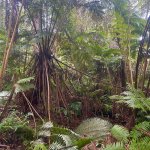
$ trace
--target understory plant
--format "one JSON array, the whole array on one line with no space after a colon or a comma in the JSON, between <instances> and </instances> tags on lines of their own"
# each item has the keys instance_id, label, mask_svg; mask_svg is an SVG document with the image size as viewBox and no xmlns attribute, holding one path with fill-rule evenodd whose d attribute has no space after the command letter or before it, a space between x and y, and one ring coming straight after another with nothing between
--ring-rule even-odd
<instances>
[{"instance_id":1,"label":"understory plant","mask_svg":"<svg viewBox=\"0 0 150 150\"><path fill-rule=\"evenodd\" d=\"M135 110L135 111L137 118L136 118L138 122L139 122L144 119L149 120L149 115L148 115L150 111L150 98L145 96L144 92L139 89L135 89L133 86L129 85L128 86L128 87L127 91L122 92L120 95L114 95L110 97L113 101L114 99L116 103L123 103L127 105L127 107L129 107L134 110Z\"/></svg>"},{"instance_id":2,"label":"understory plant","mask_svg":"<svg viewBox=\"0 0 150 150\"><path fill-rule=\"evenodd\" d=\"M14 143L12 144L18 143L18 142L23 144L23 142L25 142L33 140L34 136L34 132L33 129L28 126L29 124L28 119L27 121L28 116L23 115L14 110L15 111L10 112L6 118L2 120L2 122L0 124L0 141L3 143L7 144Z\"/></svg>"},{"instance_id":3,"label":"understory plant","mask_svg":"<svg viewBox=\"0 0 150 150\"><path fill-rule=\"evenodd\" d=\"M38 139L32 142L30 149L39 150L40 150L40 147L43 150L47 149L52 150L60 150L58 149L67 150L78 150L82 149L85 145L89 144L94 141L97 143L105 138L110 131L111 126L113 126L109 122L102 119L96 118L92 118L84 121L79 125L75 131L75 132L67 128L62 127L54 126L52 122L48 122L44 124L43 125L40 129L38 133Z\"/></svg>"},{"instance_id":4,"label":"understory plant","mask_svg":"<svg viewBox=\"0 0 150 150\"><path fill-rule=\"evenodd\" d=\"M130 132L124 127L119 125L115 125L111 130L112 137L113 136L116 140L116 142L114 144L106 146L105 150L117 150L115 149L124 150L137 150L137 149L141 150L145 150L150 149L150 123L148 114L150 111L150 98L146 97L144 93L140 90L133 87L129 85L128 88L128 90L120 94L122 95L117 95L111 96L111 99L115 99L117 103L125 103L128 107L132 108L135 112L136 118L136 124L132 129Z\"/></svg>"},{"instance_id":5,"label":"understory plant","mask_svg":"<svg viewBox=\"0 0 150 150\"><path fill-rule=\"evenodd\" d=\"M106 150L138 150L136 149L142 150L146 150L150 149L150 122L146 121L143 122L138 124L129 132L125 127L118 125L114 125L112 129L111 128L111 133L114 138L115 138L116 142L113 143L108 145L103 149Z\"/></svg>"}]
</instances>

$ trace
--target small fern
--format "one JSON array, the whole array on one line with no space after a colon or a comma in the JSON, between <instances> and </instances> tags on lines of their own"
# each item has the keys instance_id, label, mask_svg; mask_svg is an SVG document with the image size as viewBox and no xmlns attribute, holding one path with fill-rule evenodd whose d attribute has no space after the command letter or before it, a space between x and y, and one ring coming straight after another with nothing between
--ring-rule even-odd
<instances>
[{"instance_id":1,"label":"small fern","mask_svg":"<svg viewBox=\"0 0 150 150\"><path fill-rule=\"evenodd\" d=\"M150 138L149 137L145 137L139 140L140 139L132 139L131 143L130 144L130 150L137 150L135 149L144 150L149 150L150 148Z\"/></svg>"},{"instance_id":2,"label":"small fern","mask_svg":"<svg viewBox=\"0 0 150 150\"><path fill-rule=\"evenodd\" d=\"M130 149L133 150L138 149L142 150L146 150L150 149L150 137L146 134L144 133L149 133L150 129L150 122L145 121L141 123L140 123L135 126L131 132L131 134L130 134L132 141L131 139Z\"/></svg>"},{"instance_id":3,"label":"small fern","mask_svg":"<svg viewBox=\"0 0 150 150\"><path fill-rule=\"evenodd\" d=\"M125 150L124 144L120 142L116 142L118 143L111 144L106 146L103 150Z\"/></svg>"},{"instance_id":4,"label":"small fern","mask_svg":"<svg viewBox=\"0 0 150 150\"><path fill-rule=\"evenodd\" d=\"M47 122L41 127L38 134L39 140L36 140L32 145L34 149L36 145L43 144L46 139L49 141L50 139L51 143L49 149L50 150L56 150L60 149L75 150L80 149L91 142L91 139L85 138L84 138L78 134L71 130L66 128L61 127L57 127L53 126L53 123L49 122ZM46 143L45 144L46 146Z\"/></svg>"},{"instance_id":5,"label":"small fern","mask_svg":"<svg viewBox=\"0 0 150 150\"><path fill-rule=\"evenodd\" d=\"M134 150L138 149L142 150L146 150L150 149L150 137L146 134L144 133L149 133L150 129L150 122L145 122L147 121L140 123L135 126L129 134L129 131L125 128L121 126L117 125L115 125L111 130L111 132L114 138L115 136L116 140L120 142L125 146L125 145L128 141L129 144L128 145L130 150ZM115 149L115 146L116 146L116 150L117 150L117 147L119 147L119 145L115 145L114 144L109 146L107 146L108 150L113 150L113 146ZM123 149L118 149L120 150L121 150Z\"/></svg>"},{"instance_id":6,"label":"small fern","mask_svg":"<svg viewBox=\"0 0 150 150\"><path fill-rule=\"evenodd\" d=\"M129 134L130 136L129 132L125 127L117 125L114 125L112 129L111 128L111 133L113 136L114 137L119 141L127 142L128 140Z\"/></svg>"},{"instance_id":7,"label":"small fern","mask_svg":"<svg viewBox=\"0 0 150 150\"><path fill-rule=\"evenodd\" d=\"M150 122L145 121L143 122L142 122L136 125L131 132L130 135L133 139L137 139L143 137L143 134L141 130L140 132L141 129L149 132L150 130ZM149 139L150 139L150 138L149 137Z\"/></svg>"},{"instance_id":8,"label":"small fern","mask_svg":"<svg viewBox=\"0 0 150 150\"><path fill-rule=\"evenodd\" d=\"M9 141L12 137L13 135L14 139L14 143L15 141L16 140L20 140L21 142L25 140L26 141L28 141L33 140L34 136L34 132L28 125L27 117L23 115L19 114L19 115L18 117L18 112L16 111L11 112L5 119L4 118L0 124L0 135L3 135L0 137L3 137L7 142L7 140Z\"/></svg>"},{"instance_id":9,"label":"small fern","mask_svg":"<svg viewBox=\"0 0 150 150\"><path fill-rule=\"evenodd\" d=\"M115 95L110 97L111 99L115 99L119 101L118 102L127 104L130 107L134 109L140 109L144 112L148 112L150 109L150 98L146 98L144 94L140 89L136 89L133 87L129 85L128 87L128 91L124 91L121 95Z\"/></svg>"}]
</instances>

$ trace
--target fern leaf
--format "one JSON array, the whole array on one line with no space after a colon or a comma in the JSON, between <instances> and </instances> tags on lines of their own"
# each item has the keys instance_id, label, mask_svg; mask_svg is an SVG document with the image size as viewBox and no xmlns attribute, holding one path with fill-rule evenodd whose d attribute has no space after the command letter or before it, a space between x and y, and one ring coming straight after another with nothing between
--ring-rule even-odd
<instances>
[{"instance_id":1,"label":"fern leaf","mask_svg":"<svg viewBox=\"0 0 150 150\"><path fill-rule=\"evenodd\" d=\"M16 82L19 84L27 83L31 81L32 80L34 80L34 77L30 77L22 79L21 79L18 81Z\"/></svg>"},{"instance_id":2,"label":"fern leaf","mask_svg":"<svg viewBox=\"0 0 150 150\"><path fill-rule=\"evenodd\" d=\"M103 150L125 150L123 143L117 142L118 143L111 144L106 146Z\"/></svg>"},{"instance_id":3,"label":"fern leaf","mask_svg":"<svg viewBox=\"0 0 150 150\"><path fill-rule=\"evenodd\" d=\"M111 133L118 141L122 141L127 142L128 140L129 135L129 131L124 127L122 126L117 125L113 126L113 128L111 129Z\"/></svg>"},{"instance_id":4,"label":"fern leaf","mask_svg":"<svg viewBox=\"0 0 150 150\"><path fill-rule=\"evenodd\" d=\"M112 127L111 123L108 122L108 121L98 118L93 118L86 120L81 123L76 130L76 133L81 134L79 135L85 136L89 138L93 138L99 140L103 140L108 133L110 132L110 128Z\"/></svg>"},{"instance_id":5,"label":"fern leaf","mask_svg":"<svg viewBox=\"0 0 150 150\"><path fill-rule=\"evenodd\" d=\"M90 143L91 143L92 139L84 138L82 138L80 139L76 141L75 141L73 145L77 146L79 150L80 149L84 147L84 146Z\"/></svg>"},{"instance_id":6,"label":"fern leaf","mask_svg":"<svg viewBox=\"0 0 150 150\"><path fill-rule=\"evenodd\" d=\"M49 150L57 150L62 148L64 146L56 142L54 142L50 145Z\"/></svg>"},{"instance_id":7,"label":"fern leaf","mask_svg":"<svg viewBox=\"0 0 150 150\"><path fill-rule=\"evenodd\" d=\"M40 128L43 129L51 129L53 127L53 123L50 121L45 123L44 123L42 127Z\"/></svg>"},{"instance_id":8,"label":"fern leaf","mask_svg":"<svg viewBox=\"0 0 150 150\"><path fill-rule=\"evenodd\" d=\"M72 138L70 139L76 139L81 138L81 136L73 131L69 129L60 127L52 127L51 129L51 133L54 134L59 134L68 135Z\"/></svg>"},{"instance_id":9,"label":"fern leaf","mask_svg":"<svg viewBox=\"0 0 150 150\"><path fill-rule=\"evenodd\" d=\"M35 145L35 146L33 150L47 150L47 149L44 144L39 144Z\"/></svg>"}]
</instances>

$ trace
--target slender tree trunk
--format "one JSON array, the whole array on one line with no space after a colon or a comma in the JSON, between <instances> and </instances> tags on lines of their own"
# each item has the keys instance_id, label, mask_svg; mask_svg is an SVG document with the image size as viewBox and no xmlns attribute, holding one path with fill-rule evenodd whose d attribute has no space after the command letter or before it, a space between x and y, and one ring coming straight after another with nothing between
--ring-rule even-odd
<instances>
[{"instance_id":1,"label":"slender tree trunk","mask_svg":"<svg viewBox=\"0 0 150 150\"><path fill-rule=\"evenodd\" d=\"M3 82L3 77L4 77L7 66L9 56L13 46L13 44L15 40L16 32L18 28L19 21L22 10L23 5L22 5L19 12L17 17L16 20L15 24L11 38L8 36L8 38L5 51L4 52L3 60L2 65L2 69L0 71L0 90L2 90ZM11 36L11 27L9 27L8 31L9 29L9 33ZM13 18L9 18L9 19L11 23L11 19Z\"/></svg>"},{"instance_id":2,"label":"slender tree trunk","mask_svg":"<svg viewBox=\"0 0 150 150\"><path fill-rule=\"evenodd\" d=\"M121 60L121 69L120 74L121 82L122 90L123 92L126 88L126 77L125 68L125 64L124 60Z\"/></svg>"}]
</instances>

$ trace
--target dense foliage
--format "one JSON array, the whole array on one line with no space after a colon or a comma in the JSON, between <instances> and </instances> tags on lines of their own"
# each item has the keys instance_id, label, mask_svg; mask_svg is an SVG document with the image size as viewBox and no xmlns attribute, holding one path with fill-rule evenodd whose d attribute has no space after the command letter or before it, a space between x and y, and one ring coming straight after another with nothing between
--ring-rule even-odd
<instances>
[{"instance_id":1,"label":"dense foliage","mask_svg":"<svg viewBox=\"0 0 150 150\"><path fill-rule=\"evenodd\" d=\"M150 149L150 77L149 73L150 43L150 33L149 0L49 0L0 0L0 85L0 148L8 149L51 150L85 150L89 149L94 150L146 150Z\"/></svg>"}]
</instances>

